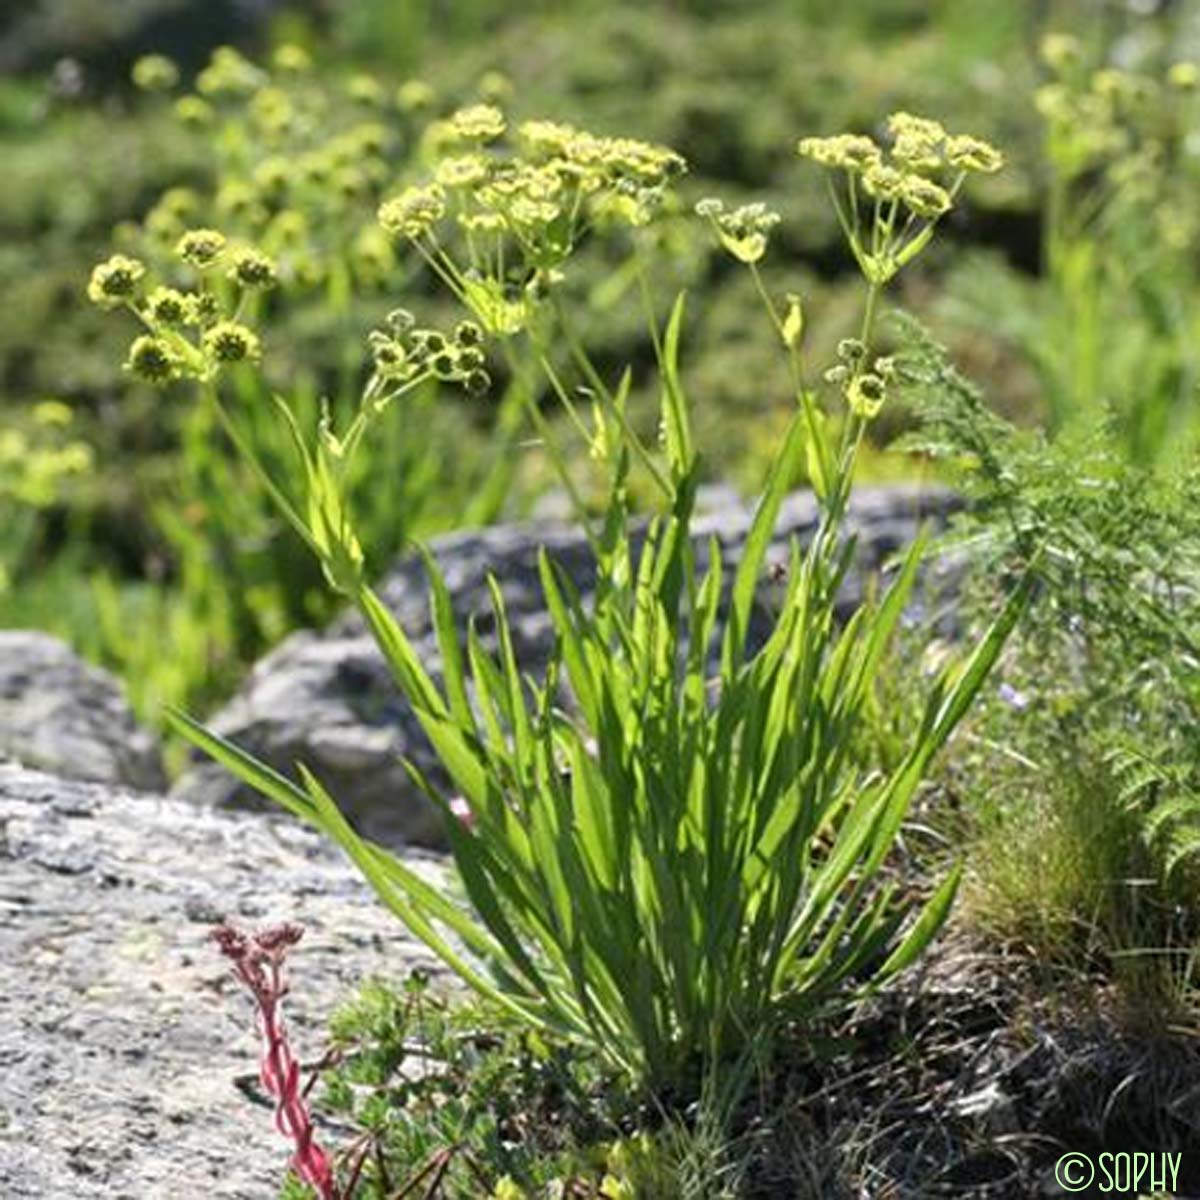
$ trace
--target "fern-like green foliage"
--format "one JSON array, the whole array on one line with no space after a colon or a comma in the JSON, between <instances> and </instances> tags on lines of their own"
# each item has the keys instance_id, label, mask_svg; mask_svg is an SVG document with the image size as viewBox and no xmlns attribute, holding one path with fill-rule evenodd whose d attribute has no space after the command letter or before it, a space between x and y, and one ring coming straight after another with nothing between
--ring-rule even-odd
<instances>
[{"instance_id":1,"label":"fern-like green foliage","mask_svg":"<svg viewBox=\"0 0 1200 1200\"><path fill-rule=\"evenodd\" d=\"M1156 759L1135 743L1128 743L1114 748L1109 757L1109 764L1120 787L1120 798L1128 806L1143 813L1143 832L1154 850L1160 854L1167 877L1171 879L1190 862L1200 859L1200 783L1193 763L1169 763Z\"/></svg>"},{"instance_id":2,"label":"fern-like green foliage","mask_svg":"<svg viewBox=\"0 0 1200 1200\"><path fill-rule=\"evenodd\" d=\"M1036 744L1014 747L1035 757L1089 760L1111 779L1116 800L1141 815L1143 839L1168 887L1200 850L1200 749L1195 734L1200 718L1200 473L1190 459L1174 472L1144 469L1128 462L1117 431L1104 423L1085 433L1053 435L1017 428L990 410L980 392L953 369L938 346L913 319L903 321L908 348L900 368L921 424L909 444L947 467L971 502L953 534L968 558L967 614L971 599L1040 549L1037 596L1013 649L1042 673L1028 682L1043 698L1049 719L1026 735ZM1049 741L1058 741L1057 753L1045 753Z\"/></svg>"}]
</instances>

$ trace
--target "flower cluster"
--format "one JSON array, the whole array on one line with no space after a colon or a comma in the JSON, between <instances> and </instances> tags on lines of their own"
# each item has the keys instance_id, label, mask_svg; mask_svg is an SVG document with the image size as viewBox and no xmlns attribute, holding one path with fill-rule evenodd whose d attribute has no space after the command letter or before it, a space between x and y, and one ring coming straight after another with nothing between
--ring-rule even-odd
<instances>
[{"instance_id":1,"label":"flower cluster","mask_svg":"<svg viewBox=\"0 0 1200 1200\"><path fill-rule=\"evenodd\" d=\"M27 411L9 415L0 427L0 498L41 508L53 502L64 479L86 473L92 466L92 451L84 442L69 439L65 432L73 420L72 410L60 401L48 400L32 405ZM0 564L0 592L6 577Z\"/></svg>"},{"instance_id":2,"label":"flower cluster","mask_svg":"<svg viewBox=\"0 0 1200 1200\"><path fill-rule=\"evenodd\" d=\"M1113 164L1152 146L1164 151L1187 137L1192 121L1188 95L1200 85L1200 69L1195 62L1181 61L1172 64L1161 79L1134 71L1105 67L1092 71L1086 70L1082 47L1072 35L1053 33L1042 40L1042 57L1052 71L1053 79L1038 90L1034 101L1047 124L1048 147L1055 165L1073 177Z\"/></svg>"},{"instance_id":3,"label":"flower cluster","mask_svg":"<svg viewBox=\"0 0 1200 1200\"><path fill-rule=\"evenodd\" d=\"M1003 168L1003 156L993 145L973 135L948 133L939 122L906 112L893 113L887 120L889 144L886 148L867 136L856 134L803 138L798 145L799 154L842 176L843 196L835 190L839 218L859 265L868 279L879 285L886 282L927 244L934 224L949 211L968 173L991 174Z\"/></svg>"},{"instance_id":4,"label":"flower cluster","mask_svg":"<svg viewBox=\"0 0 1200 1200\"><path fill-rule=\"evenodd\" d=\"M533 119L511 130L502 111L492 104L476 104L430 126L424 147L434 161L430 176L403 189L379 207L379 222L391 237L412 244L491 334L508 334L524 326L528 305L560 278L563 265L589 229L604 225L640 227L649 223L661 207L670 181L686 167L682 158L669 149L628 138L601 137L562 123Z\"/></svg>"},{"instance_id":5,"label":"flower cluster","mask_svg":"<svg viewBox=\"0 0 1200 1200\"><path fill-rule=\"evenodd\" d=\"M462 321L449 333L429 328L415 328L415 318L407 310L399 309L389 314L385 327L371 332L369 339L376 378L382 385L393 386L431 377L461 385L471 394L482 394L490 388L491 380L486 368L483 330L473 321Z\"/></svg>"},{"instance_id":6,"label":"flower cluster","mask_svg":"<svg viewBox=\"0 0 1200 1200\"><path fill-rule=\"evenodd\" d=\"M840 341L837 348L837 363L825 372L825 380L840 387L849 409L856 416L868 421L878 414L886 398L887 387L895 375L895 365L892 357L878 356L869 362L869 349L861 339L845 338Z\"/></svg>"},{"instance_id":7,"label":"flower cluster","mask_svg":"<svg viewBox=\"0 0 1200 1200\"><path fill-rule=\"evenodd\" d=\"M216 186L210 191L170 188L148 212L141 225L124 229L125 246L155 266L173 258L176 244L187 229L209 225L221 227L232 240L257 245L273 257L278 273L258 285L304 291L324 284L345 265L358 285L373 288L386 281L395 265L395 253L383 235L362 236L394 170L388 161L405 132L381 118L388 94L380 82L357 75L341 86L329 86L310 73L311 60L303 48L283 45L273 56L269 70L228 49L219 49L196 79L196 92L179 97L174 108L181 123L204 132L206 149L214 158ZM156 88L171 86L161 66L141 68L141 76L154 75ZM219 114L230 136L212 139L207 130Z\"/></svg>"},{"instance_id":8,"label":"flower cluster","mask_svg":"<svg viewBox=\"0 0 1200 1200\"><path fill-rule=\"evenodd\" d=\"M253 95L265 82L266 76L258 67L233 47L221 46L216 49L208 65L196 77L196 89L203 95L211 97L243 97Z\"/></svg>"},{"instance_id":9,"label":"flower cluster","mask_svg":"<svg viewBox=\"0 0 1200 1200\"><path fill-rule=\"evenodd\" d=\"M394 236L407 238L414 241L431 232L446 214L445 191L441 183L411 186L382 205L378 212L379 221L385 231Z\"/></svg>"},{"instance_id":10,"label":"flower cluster","mask_svg":"<svg viewBox=\"0 0 1200 1200\"><path fill-rule=\"evenodd\" d=\"M931 241L938 221L952 208L956 195L969 173L992 174L1003 165L1002 155L989 143L973 135L948 133L938 121L899 111L887 119L887 146L859 133L801 139L798 153L832 172L831 189L839 221L868 286L860 337L843 339L838 348L838 361L823 374L826 382L837 386L851 419L842 425L844 437L850 437L881 410L895 369L891 358L872 355L871 342L879 292ZM837 456L822 439L816 393L806 384L806 363L802 347L805 319L802 298L789 292L781 306L772 298L757 268L779 217L760 202L729 210L720 199L706 198L696 205L696 214L709 223L723 249L751 269L756 288L788 357L798 398L817 449L809 462L818 491L833 477Z\"/></svg>"},{"instance_id":11,"label":"flower cluster","mask_svg":"<svg viewBox=\"0 0 1200 1200\"><path fill-rule=\"evenodd\" d=\"M161 282L146 288L147 270L143 261L116 254L94 269L88 287L89 298L103 308L128 307L147 329L131 343L125 361L126 371L143 381L160 385L185 377L211 381L227 365L258 360L262 351L259 335L225 310L221 294L213 285L217 270L228 263L224 276L236 293L244 294L273 286L277 277L275 261L254 246L230 245L222 231L201 228L184 231L174 246L177 261L198 275L196 288L186 291Z\"/></svg>"},{"instance_id":12,"label":"flower cluster","mask_svg":"<svg viewBox=\"0 0 1200 1200\"><path fill-rule=\"evenodd\" d=\"M122 255L115 255L94 268L87 289L88 299L102 307L112 308L119 307L135 295L139 284L145 273L145 266L141 261Z\"/></svg>"},{"instance_id":13,"label":"flower cluster","mask_svg":"<svg viewBox=\"0 0 1200 1200\"><path fill-rule=\"evenodd\" d=\"M994 146L972 135L949 135L939 122L899 111L888 118L887 127L892 140L889 156L874 140L866 136L846 134L831 137L802 139L797 147L800 154L823 166L840 170L859 180L868 196L885 201L900 201L915 217L936 218L949 211L958 183L947 185L940 180L945 171L992 173L1003 167L1003 156Z\"/></svg>"},{"instance_id":14,"label":"flower cluster","mask_svg":"<svg viewBox=\"0 0 1200 1200\"><path fill-rule=\"evenodd\" d=\"M1095 197L1105 193L1104 217L1125 228L1153 225L1142 240L1143 255L1154 245L1177 257L1200 243L1200 221L1191 202L1194 185L1196 107L1200 68L1195 62L1177 61L1161 76L1107 66L1090 70L1081 44L1072 35L1051 33L1042 43L1042 56L1052 72L1052 79L1037 91L1035 102L1044 122L1047 157L1060 185L1074 187Z\"/></svg>"},{"instance_id":15,"label":"flower cluster","mask_svg":"<svg viewBox=\"0 0 1200 1200\"><path fill-rule=\"evenodd\" d=\"M738 260L749 265L757 262L765 255L769 233L780 221L780 216L760 203L747 204L728 212L721 200L707 197L696 205L698 215L710 221L725 249Z\"/></svg>"}]
</instances>

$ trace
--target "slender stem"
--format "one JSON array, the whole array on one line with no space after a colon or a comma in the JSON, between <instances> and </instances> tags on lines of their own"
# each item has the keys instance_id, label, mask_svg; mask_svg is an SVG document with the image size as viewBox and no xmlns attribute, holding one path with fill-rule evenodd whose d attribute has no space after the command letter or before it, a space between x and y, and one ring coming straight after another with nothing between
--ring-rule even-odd
<instances>
[{"instance_id":1,"label":"slender stem","mask_svg":"<svg viewBox=\"0 0 1200 1200\"><path fill-rule=\"evenodd\" d=\"M505 341L505 355L513 377L517 384L530 419L554 468L570 498L591 548L599 555L599 543L582 497L571 475L564 455L545 417L539 409L534 389L521 382L525 375L509 343Z\"/></svg>"},{"instance_id":2,"label":"slender stem","mask_svg":"<svg viewBox=\"0 0 1200 1200\"><path fill-rule=\"evenodd\" d=\"M675 492L669 480L655 461L653 456L631 426L625 413L617 403L614 395L603 381L578 337L561 303L556 298L555 309L571 355L617 420L623 432L655 483L669 501L673 500ZM574 417L574 409L561 386L554 377L547 355L542 350L540 359L568 412ZM658 358L662 354L659 334L651 312L650 324ZM589 436L584 429L585 439Z\"/></svg>"},{"instance_id":3,"label":"slender stem","mask_svg":"<svg viewBox=\"0 0 1200 1200\"><path fill-rule=\"evenodd\" d=\"M805 390L802 361L796 347L787 343L784 337L784 326L777 309L767 290L757 263L750 263L749 267L755 286L780 339L784 344L787 352L788 362L794 388L798 396Z\"/></svg>"}]
</instances>

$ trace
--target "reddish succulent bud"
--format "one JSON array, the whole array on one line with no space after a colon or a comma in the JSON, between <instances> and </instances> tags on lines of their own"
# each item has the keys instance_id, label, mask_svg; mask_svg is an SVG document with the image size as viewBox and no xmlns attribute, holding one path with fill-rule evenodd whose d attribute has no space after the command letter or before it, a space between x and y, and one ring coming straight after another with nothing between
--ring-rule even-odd
<instances>
[{"instance_id":1,"label":"reddish succulent bud","mask_svg":"<svg viewBox=\"0 0 1200 1200\"><path fill-rule=\"evenodd\" d=\"M235 975L249 988L257 1007L257 1022L262 1041L261 1079L264 1089L276 1102L276 1128L294 1143L292 1166L301 1180L315 1189L322 1200L342 1200L330 1158L317 1142L300 1079L300 1066L292 1054L282 1017L281 1002L287 990L284 974L285 956L304 934L301 925L283 924L252 935L226 924L213 931L213 938L232 965Z\"/></svg>"}]
</instances>

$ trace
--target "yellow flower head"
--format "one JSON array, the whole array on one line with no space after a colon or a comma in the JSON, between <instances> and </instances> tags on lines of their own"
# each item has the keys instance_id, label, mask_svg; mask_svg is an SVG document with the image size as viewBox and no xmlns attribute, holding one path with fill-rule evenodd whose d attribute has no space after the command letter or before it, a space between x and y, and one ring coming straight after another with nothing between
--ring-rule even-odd
<instances>
[{"instance_id":1,"label":"yellow flower head","mask_svg":"<svg viewBox=\"0 0 1200 1200\"><path fill-rule=\"evenodd\" d=\"M770 231L779 223L780 216L760 203L747 204L728 213L720 200L710 198L701 201L696 207L697 214L712 222L722 245L734 257L745 264L754 264L762 258L766 250Z\"/></svg>"},{"instance_id":2,"label":"yellow flower head","mask_svg":"<svg viewBox=\"0 0 1200 1200\"><path fill-rule=\"evenodd\" d=\"M144 264L139 260L120 255L115 255L94 268L87 289L88 298L94 303L107 308L117 307L135 294L138 284L146 272Z\"/></svg>"},{"instance_id":3,"label":"yellow flower head","mask_svg":"<svg viewBox=\"0 0 1200 1200\"><path fill-rule=\"evenodd\" d=\"M1053 70L1060 71L1081 61L1082 52L1079 40L1074 36L1053 31L1043 38L1040 48L1041 57Z\"/></svg>"},{"instance_id":4,"label":"yellow flower head","mask_svg":"<svg viewBox=\"0 0 1200 1200\"><path fill-rule=\"evenodd\" d=\"M352 77L347 84L347 93L354 102L365 107L376 107L382 105L384 101L384 91L381 85L374 77L364 73L360 73Z\"/></svg>"},{"instance_id":5,"label":"yellow flower head","mask_svg":"<svg viewBox=\"0 0 1200 1200\"><path fill-rule=\"evenodd\" d=\"M483 100L490 103L499 103L510 97L514 89L512 81L501 72L493 70L484 73L481 77L478 84L478 93Z\"/></svg>"},{"instance_id":6,"label":"yellow flower head","mask_svg":"<svg viewBox=\"0 0 1200 1200\"><path fill-rule=\"evenodd\" d=\"M247 96L255 92L265 80L263 73L238 51L231 46L222 46L215 50L208 65L197 76L196 85L198 90L205 95L217 97L232 97Z\"/></svg>"},{"instance_id":7,"label":"yellow flower head","mask_svg":"<svg viewBox=\"0 0 1200 1200\"><path fill-rule=\"evenodd\" d=\"M798 154L824 166L855 172L862 172L872 169L881 163L882 153L877 144L869 137L851 134L842 134L829 137L810 137L802 139L798 145Z\"/></svg>"},{"instance_id":8,"label":"yellow flower head","mask_svg":"<svg viewBox=\"0 0 1200 1200\"><path fill-rule=\"evenodd\" d=\"M455 135L462 140L485 143L493 141L502 136L507 126L503 113L493 105L485 104L479 104L460 109L450 117L450 126Z\"/></svg>"},{"instance_id":9,"label":"yellow flower head","mask_svg":"<svg viewBox=\"0 0 1200 1200\"><path fill-rule=\"evenodd\" d=\"M454 188L471 187L486 179L488 172L488 161L481 154L469 154L444 159L437 166L435 177L438 184L449 189Z\"/></svg>"},{"instance_id":10,"label":"yellow flower head","mask_svg":"<svg viewBox=\"0 0 1200 1200\"><path fill-rule=\"evenodd\" d=\"M905 177L902 172L891 166L877 165L864 172L862 178L863 187L867 194L880 200L895 200L901 193Z\"/></svg>"},{"instance_id":11,"label":"yellow flower head","mask_svg":"<svg viewBox=\"0 0 1200 1200\"><path fill-rule=\"evenodd\" d=\"M131 344L125 364L125 369L138 378L148 382L159 384L165 383L177 377L180 365L178 359L167 342L160 338L149 335L141 335Z\"/></svg>"},{"instance_id":12,"label":"yellow flower head","mask_svg":"<svg viewBox=\"0 0 1200 1200\"><path fill-rule=\"evenodd\" d=\"M225 364L256 360L260 357L261 345L257 335L240 323L229 321L220 321L204 333L203 338L204 349L219 363Z\"/></svg>"},{"instance_id":13,"label":"yellow flower head","mask_svg":"<svg viewBox=\"0 0 1200 1200\"><path fill-rule=\"evenodd\" d=\"M877 415L883 405L885 397L885 385L883 379L875 373L865 373L852 378L846 393L847 403L853 413L866 419L870 419Z\"/></svg>"},{"instance_id":14,"label":"yellow flower head","mask_svg":"<svg viewBox=\"0 0 1200 1200\"><path fill-rule=\"evenodd\" d=\"M433 101L435 94L432 88L422 80L409 80L398 89L396 100L397 105L403 112L414 112L427 108Z\"/></svg>"},{"instance_id":15,"label":"yellow flower head","mask_svg":"<svg viewBox=\"0 0 1200 1200\"><path fill-rule=\"evenodd\" d=\"M211 104L200 96L192 95L186 95L177 100L174 106L175 114L182 124L194 128L204 127L211 123L214 115L214 111Z\"/></svg>"},{"instance_id":16,"label":"yellow flower head","mask_svg":"<svg viewBox=\"0 0 1200 1200\"><path fill-rule=\"evenodd\" d=\"M527 120L517 130L520 141L527 152L534 155L557 156L565 156L573 139L578 136L578 131L570 125L546 120Z\"/></svg>"},{"instance_id":17,"label":"yellow flower head","mask_svg":"<svg viewBox=\"0 0 1200 1200\"><path fill-rule=\"evenodd\" d=\"M902 111L892 114L888 120L888 129L894 140L891 152L892 158L906 169L912 171L936 170L942 163L942 149L947 137L946 132L940 123Z\"/></svg>"},{"instance_id":18,"label":"yellow flower head","mask_svg":"<svg viewBox=\"0 0 1200 1200\"><path fill-rule=\"evenodd\" d=\"M285 193L295 178L298 169L291 160L278 155L267 158L258 163L253 172L254 183L265 196L277 198ZM305 156L305 164L312 156Z\"/></svg>"},{"instance_id":19,"label":"yellow flower head","mask_svg":"<svg viewBox=\"0 0 1200 1200\"><path fill-rule=\"evenodd\" d=\"M931 219L939 217L949 210L952 202L949 193L939 185L919 175L911 174L904 178L900 193L901 199L905 206L917 216Z\"/></svg>"},{"instance_id":20,"label":"yellow flower head","mask_svg":"<svg viewBox=\"0 0 1200 1200\"><path fill-rule=\"evenodd\" d=\"M968 135L957 135L948 138L945 149L947 161L958 169L982 173L993 173L1000 170L1004 164L1003 154L992 145L984 140Z\"/></svg>"},{"instance_id":21,"label":"yellow flower head","mask_svg":"<svg viewBox=\"0 0 1200 1200\"><path fill-rule=\"evenodd\" d=\"M1172 65L1167 72L1167 82L1171 87L1181 90L1193 90L1200 86L1200 68L1196 63L1188 61L1181 61Z\"/></svg>"},{"instance_id":22,"label":"yellow flower head","mask_svg":"<svg viewBox=\"0 0 1200 1200\"><path fill-rule=\"evenodd\" d=\"M188 309L187 298L182 292L170 287L160 286L153 291L147 299L146 308L150 319L156 323L171 326L182 324L186 318Z\"/></svg>"},{"instance_id":23,"label":"yellow flower head","mask_svg":"<svg viewBox=\"0 0 1200 1200\"><path fill-rule=\"evenodd\" d=\"M287 74L298 74L306 72L312 68L312 58L305 49L295 44L284 44L276 50L272 60L274 67L281 72Z\"/></svg>"},{"instance_id":24,"label":"yellow flower head","mask_svg":"<svg viewBox=\"0 0 1200 1200\"><path fill-rule=\"evenodd\" d=\"M221 233L211 229L196 229L185 232L179 240L176 247L176 253L184 261L203 270L213 265L221 258L226 246L226 237Z\"/></svg>"},{"instance_id":25,"label":"yellow flower head","mask_svg":"<svg viewBox=\"0 0 1200 1200\"><path fill-rule=\"evenodd\" d=\"M444 190L438 183L409 187L398 196L385 202L379 209L378 218L384 229L394 236L402 236L412 239L428 233L445 215L446 207Z\"/></svg>"},{"instance_id":26,"label":"yellow flower head","mask_svg":"<svg viewBox=\"0 0 1200 1200\"><path fill-rule=\"evenodd\" d=\"M230 179L221 183L215 198L216 207L219 212L235 216L244 216L253 212L258 200L258 193L254 186L244 180Z\"/></svg>"},{"instance_id":27,"label":"yellow flower head","mask_svg":"<svg viewBox=\"0 0 1200 1200\"><path fill-rule=\"evenodd\" d=\"M244 288L267 289L275 286L278 281L277 266L270 257L258 250L250 247L241 247L234 252L228 274L229 278Z\"/></svg>"}]
</instances>

